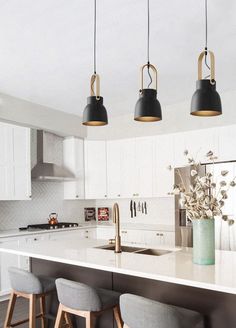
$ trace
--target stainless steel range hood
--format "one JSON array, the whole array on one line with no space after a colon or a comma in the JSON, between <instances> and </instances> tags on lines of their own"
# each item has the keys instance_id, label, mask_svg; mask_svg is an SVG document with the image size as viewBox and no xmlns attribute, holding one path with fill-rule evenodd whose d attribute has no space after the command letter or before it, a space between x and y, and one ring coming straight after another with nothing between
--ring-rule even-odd
<instances>
[{"instance_id":1,"label":"stainless steel range hood","mask_svg":"<svg viewBox=\"0 0 236 328\"><path fill-rule=\"evenodd\" d=\"M41 130L37 130L37 164L33 168L31 172L31 176L33 180L44 181L67 181L74 180L75 178L74 174L65 167L56 164L47 158L53 158L52 154L55 152L54 146L54 142L49 142L47 136L54 136L47 132ZM50 156L46 156L49 154Z\"/></svg>"}]
</instances>

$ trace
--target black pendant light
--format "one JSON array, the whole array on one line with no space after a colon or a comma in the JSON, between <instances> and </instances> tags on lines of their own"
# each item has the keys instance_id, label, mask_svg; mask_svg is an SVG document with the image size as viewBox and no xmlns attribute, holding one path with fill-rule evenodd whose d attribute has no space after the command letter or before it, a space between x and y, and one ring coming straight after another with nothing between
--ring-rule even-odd
<instances>
[{"instance_id":1,"label":"black pendant light","mask_svg":"<svg viewBox=\"0 0 236 328\"><path fill-rule=\"evenodd\" d=\"M196 83L196 90L192 97L191 106L191 115L205 117L217 116L222 114L222 108L220 96L216 90L215 71L215 60L214 53L208 50L207 43L207 31L208 33L207 24L207 0L205 0L205 39L206 37L205 50L200 53L198 60L198 79ZM205 62L206 67L210 70L210 75L202 79L202 65L203 57ZM210 66L208 65L207 60L207 55L211 56L210 57Z\"/></svg>"},{"instance_id":2,"label":"black pendant light","mask_svg":"<svg viewBox=\"0 0 236 328\"><path fill-rule=\"evenodd\" d=\"M108 120L107 113L106 109L103 104L103 97L100 96L100 78L98 74L96 72L96 0L94 0L94 73L91 77L90 86L91 91L91 95L87 98L87 105L84 110L83 115L83 125L90 126L103 126L108 124ZM96 82L96 93L94 90L94 85Z\"/></svg>"},{"instance_id":3,"label":"black pendant light","mask_svg":"<svg viewBox=\"0 0 236 328\"><path fill-rule=\"evenodd\" d=\"M157 70L154 65L150 64L149 55L149 48L150 26L150 15L149 0L147 0L148 25L147 42L147 63L141 67L141 82L140 97L135 106L135 111L134 120L142 122L153 122L162 120L161 106L159 102L156 97L157 97ZM150 79L150 84L149 82L148 88L144 89L143 84L143 76L145 67L147 68ZM150 72L150 68L155 77L155 89L149 88L152 83L152 77Z\"/></svg>"}]
</instances>

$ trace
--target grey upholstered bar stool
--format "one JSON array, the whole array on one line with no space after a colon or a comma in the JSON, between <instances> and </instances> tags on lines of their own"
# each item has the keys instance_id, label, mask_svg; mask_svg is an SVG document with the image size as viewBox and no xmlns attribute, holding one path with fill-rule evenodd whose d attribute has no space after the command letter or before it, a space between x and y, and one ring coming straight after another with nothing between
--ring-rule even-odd
<instances>
[{"instance_id":1,"label":"grey upholstered bar stool","mask_svg":"<svg viewBox=\"0 0 236 328\"><path fill-rule=\"evenodd\" d=\"M8 271L9 271L9 275L12 289L5 321L4 328L20 325L26 322L29 322L29 328L36 328L36 318L41 318L41 324L42 328L45 328L46 323L45 312L45 296L55 290L55 279L49 277L41 276L37 276L27 271L14 267L10 267ZM29 318L13 323L11 323L17 296L22 297L29 299ZM40 314L36 315L36 300L39 299L40 303Z\"/></svg>"},{"instance_id":2,"label":"grey upholstered bar stool","mask_svg":"<svg viewBox=\"0 0 236 328\"><path fill-rule=\"evenodd\" d=\"M63 319L65 319L68 326L72 327L69 315L70 314L76 315L80 317L84 317L86 321L86 328L90 328L94 327L95 318L103 314L105 311L113 309L114 314L115 318L118 328L123 328L123 323L121 319L119 307L119 300L120 294L117 292L105 289L93 288L85 284L64 279L61 278L56 280L56 285L58 296L59 302L60 302L57 316L55 326L54 328L59 328L61 325Z\"/></svg>"},{"instance_id":3,"label":"grey upholstered bar stool","mask_svg":"<svg viewBox=\"0 0 236 328\"><path fill-rule=\"evenodd\" d=\"M164 304L162 303L138 296L130 294L123 294L120 298L121 315L124 322L124 328L191 328L204 328L204 319L202 315L197 312L183 308L178 307Z\"/></svg>"}]
</instances>

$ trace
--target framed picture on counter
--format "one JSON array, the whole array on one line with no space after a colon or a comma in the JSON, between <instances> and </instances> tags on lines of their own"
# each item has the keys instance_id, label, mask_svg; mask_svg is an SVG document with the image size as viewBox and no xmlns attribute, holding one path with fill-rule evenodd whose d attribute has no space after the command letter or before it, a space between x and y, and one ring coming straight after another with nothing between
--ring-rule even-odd
<instances>
[{"instance_id":1,"label":"framed picture on counter","mask_svg":"<svg viewBox=\"0 0 236 328\"><path fill-rule=\"evenodd\" d=\"M96 221L96 211L95 207L91 207L87 208L84 208L85 221Z\"/></svg>"},{"instance_id":2,"label":"framed picture on counter","mask_svg":"<svg viewBox=\"0 0 236 328\"><path fill-rule=\"evenodd\" d=\"M99 207L98 210L98 221L109 221L109 208L107 207Z\"/></svg>"}]
</instances>

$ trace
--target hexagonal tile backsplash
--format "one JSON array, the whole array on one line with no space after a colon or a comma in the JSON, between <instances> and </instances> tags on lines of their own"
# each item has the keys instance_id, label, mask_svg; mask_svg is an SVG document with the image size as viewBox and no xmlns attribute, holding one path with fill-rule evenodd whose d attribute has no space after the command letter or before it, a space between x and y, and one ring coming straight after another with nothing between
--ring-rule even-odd
<instances>
[{"instance_id":1,"label":"hexagonal tile backsplash","mask_svg":"<svg viewBox=\"0 0 236 328\"><path fill-rule=\"evenodd\" d=\"M59 182L42 182L32 181L32 199L24 201L0 201L0 230L15 229L29 224L46 223L49 215L52 212L57 212L59 216L59 221L76 222L80 222L84 221L84 215L83 211L84 205L84 201L71 200L73 201L64 200L63 189L63 183Z\"/></svg>"}]
</instances>

